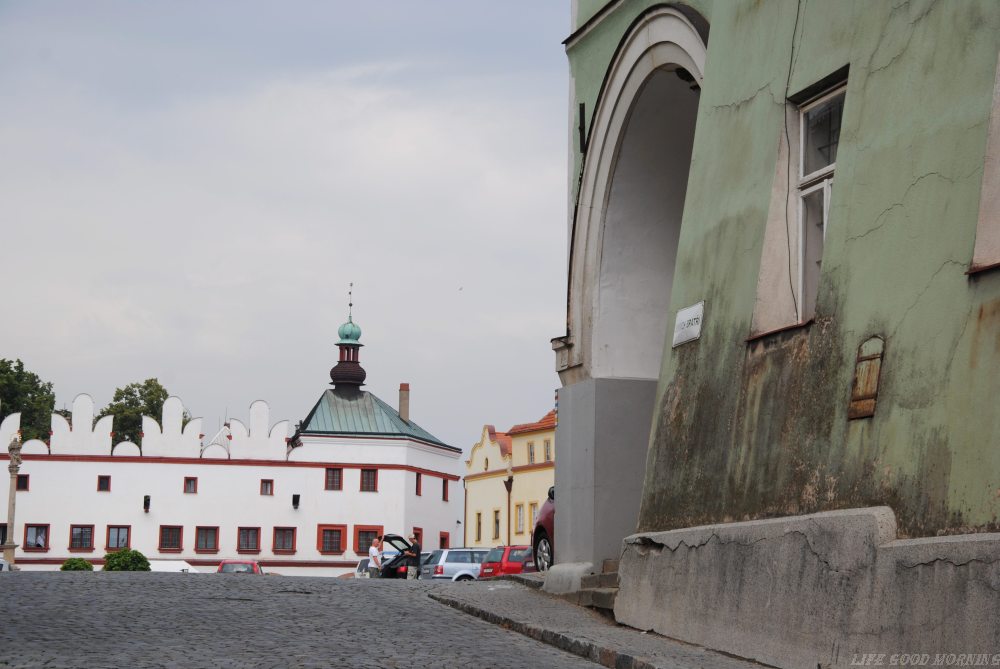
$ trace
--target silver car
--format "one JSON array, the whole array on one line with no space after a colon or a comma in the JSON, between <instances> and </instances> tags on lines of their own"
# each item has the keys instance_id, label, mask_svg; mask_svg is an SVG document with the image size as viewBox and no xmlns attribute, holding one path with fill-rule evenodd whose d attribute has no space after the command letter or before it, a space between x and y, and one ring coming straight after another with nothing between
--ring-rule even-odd
<instances>
[{"instance_id":1,"label":"silver car","mask_svg":"<svg viewBox=\"0 0 1000 669\"><path fill-rule=\"evenodd\" d=\"M460 548L458 549L442 549L433 551L421 568L421 579L444 579L456 581L464 581L478 579L480 565L489 551L488 549L474 549Z\"/></svg>"}]
</instances>

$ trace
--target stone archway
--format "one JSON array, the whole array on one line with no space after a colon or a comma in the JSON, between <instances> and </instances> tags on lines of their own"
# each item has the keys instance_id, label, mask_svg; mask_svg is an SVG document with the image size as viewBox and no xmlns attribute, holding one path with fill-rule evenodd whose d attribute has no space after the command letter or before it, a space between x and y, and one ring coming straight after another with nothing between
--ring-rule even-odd
<instances>
[{"instance_id":1,"label":"stone archway","mask_svg":"<svg viewBox=\"0 0 1000 669\"><path fill-rule=\"evenodd\" d=\"M554 341L562 384L557 442L560 448L560 465L556 472L559 507L573 510L560 515L556 528L557 562L591 563L617 556L623 536L635 532L657 383L670 313L670 298L698 108L698 90L703 79L706 45L695 25L678 9L661 6L638 18L614 56L593 116L572 231L567 336Z\"/></svg>"}]
</instances>

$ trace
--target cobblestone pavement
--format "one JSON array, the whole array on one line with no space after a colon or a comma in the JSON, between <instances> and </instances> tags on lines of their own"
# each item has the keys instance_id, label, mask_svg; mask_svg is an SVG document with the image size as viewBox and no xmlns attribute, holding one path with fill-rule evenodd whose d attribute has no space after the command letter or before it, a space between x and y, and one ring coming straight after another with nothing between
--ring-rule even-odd
<instances>
[{"instance_id":1,"label":"cobblestone pavement","mask_svg":"<svg viewBox=\"0 0 1000 669\"><path fill-rule=\"evenodd\" d=\"M79 572L24 572L0 575L0 667L117 667L238 668L337 667L478 668L593 668L594 663L430 600L427 593L441 589L443 584L420 581L358 580L273 576Z\"/></svg>"}]
</instances>

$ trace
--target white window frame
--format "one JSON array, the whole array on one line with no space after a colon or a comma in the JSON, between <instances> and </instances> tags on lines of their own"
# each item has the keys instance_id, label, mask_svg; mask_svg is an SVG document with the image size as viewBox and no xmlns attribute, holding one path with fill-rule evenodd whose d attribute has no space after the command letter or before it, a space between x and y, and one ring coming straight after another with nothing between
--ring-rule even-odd
<instances>
[{"instance_id":1,"label":"white window frame","mask_svg":"<svg viewBox=\"0 0 1000 669\"><path fill-rule=\"evenodd\" d=\"M797 278L798 308L798 319L801 324L811 318L814 314L806 314L804 308L806 300L805 289L805 279L807 262L814 259L806 258L806 243L807 235L805 209L805 197L822 189L823 195L823 248L825 249L826 236L829 223L829 217L832 188L836 166L836 161L809 174L804 174L806 139L806 116L809 111L836 97L844 96L846 104L846 80L798 107L798 182L796 187L798 228L798 274Z\"/></svg>"}]
</instances>

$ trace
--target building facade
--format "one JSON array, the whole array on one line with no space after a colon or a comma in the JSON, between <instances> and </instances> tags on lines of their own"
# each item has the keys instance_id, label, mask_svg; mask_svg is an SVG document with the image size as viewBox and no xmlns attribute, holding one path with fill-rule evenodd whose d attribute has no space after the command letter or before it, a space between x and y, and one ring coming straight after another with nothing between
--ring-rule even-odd
<instances>
[{"instance_id":1,"label":"building facade","mask_svg":"<svg viewBox=\"0 0 1000 669\"><path fill-rule=\"evenodd\" d=\"M471 449L464 478L466 497L465 520L465 545L471 547L490 547L498 545L530 545L536 517L554 481L555 473L555 412L551 411L537 422L515 425L506 432L497 432L492 425L485 425L480 439Z\"/></svg>"},{"instance_id":2,"label":"building facade","mask_svg":"<svg viewBox=\"0 0 1000 669\"><path fill-rule=\"evenodd\" d=\"M247 424L234 419L205 445L199 418L183 424L183 404L174 396L166 401L161 422L145 416L141 446L125 442L112 445L113 423L110 416L94 422L94 402L85 394L74 400L71 422L54 413L51 442L25 442L16 498L16 525L12 531L17 563L22 569L56 569L67 557L83 557L100 565L105 553L125 546L142 551L149 559L181 559L203 570L212 570L221 560L247 557L260 561L268 571L286 574L334 576L350 572L367 553L372 537L386 533L421 535L426 546L448 545L461 527L460 450L442 443L408 418L408 385L401 392L403 415L361 387L365 375L357 359L359 328L341 334L342 363L350 356L347 366L330 370L335 387L325 393L289 439L287 420L270 425L268 404L254 401ZM18 414L11 414L0 427L0 439L6 445L18 430Z\"/></svg>"}]
</instances>

